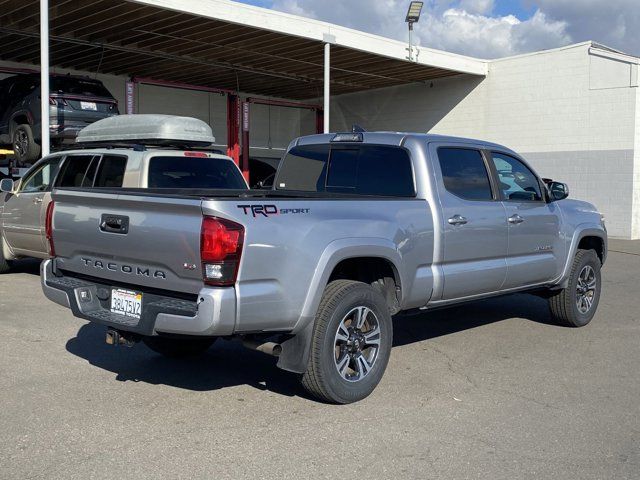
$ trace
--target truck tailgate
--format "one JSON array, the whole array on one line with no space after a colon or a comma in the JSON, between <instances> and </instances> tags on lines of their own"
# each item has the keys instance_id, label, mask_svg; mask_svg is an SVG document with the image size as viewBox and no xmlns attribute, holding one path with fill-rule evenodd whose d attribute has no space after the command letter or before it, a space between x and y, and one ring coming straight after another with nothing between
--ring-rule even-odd
<instances>
[{"instance_id":1,"label":"truck tailgate","mask_svg":"<svg viewBox=\"0 0 640 480\"><path fill-rule=\"evenodd\" d=\"M201 198L165 198L158 196L121 195L114 192L58 190L53 193L54 206L53 225L57 269L107 280L115 284L136 285L141 287L193 294L197 294L203 285L200 257L200 234L202 219Z\"/></svg>"}]
</instances>

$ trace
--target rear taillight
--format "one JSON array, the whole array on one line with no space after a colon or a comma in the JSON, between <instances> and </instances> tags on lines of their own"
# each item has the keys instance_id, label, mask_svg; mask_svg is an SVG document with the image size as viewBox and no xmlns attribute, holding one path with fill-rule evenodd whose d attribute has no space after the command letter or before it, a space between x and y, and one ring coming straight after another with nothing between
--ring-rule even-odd
<instances>
[{"instance_id":1,"label":"rear taillight","mask_svg":"<svg viewBox=\"0 0 640 480\"><path fill-rule=\"evenodd\" d=\"M68 106L68 105L67 101L63 98L55 97L50 97L49 100L50 105L54 105L55 106L59 105Z\"/></svg>"},{"instance_id":2,"label":"rear taillight","mask_svg":"<svg viewBox=\"0 0 640 480\"><path fill-rule=\"evenodd\" d=\"M53 237L53 223L54 203L52 200L47 207L45 221L45 233L48 247L49 251L49 255L51 258L55 257L55 251Z\"/></svg>"},{"instance_id":3,"label":"rear taillight","mask_svg":"<svg viewBox=\"0 0 640 480\"><path fill-rule=\"evenodd\" d=\"M243 246L244 234L244 226L231 221L212 217L204 217L201 229L201 259L203 271L203 277L205 284L215 286L232 286L236 281Z\"/></svg>"}]
</instances>

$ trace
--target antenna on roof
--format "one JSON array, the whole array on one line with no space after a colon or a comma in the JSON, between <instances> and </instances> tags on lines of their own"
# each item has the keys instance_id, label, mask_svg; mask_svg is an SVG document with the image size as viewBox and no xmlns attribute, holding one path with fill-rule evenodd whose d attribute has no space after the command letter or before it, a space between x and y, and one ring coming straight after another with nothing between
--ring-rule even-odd
<instances>
[{"instance_id":1,"label":"antenna on roof","mask_svg":"<svg viewBox=\"0 0 640 480\"><path fill-rule=\"evenodd\" d=\"M353 124L352 127L352 133L362 133L366 132L366 129L365 129L361 126L357 124Z\"/></svg>"}]
</instances>

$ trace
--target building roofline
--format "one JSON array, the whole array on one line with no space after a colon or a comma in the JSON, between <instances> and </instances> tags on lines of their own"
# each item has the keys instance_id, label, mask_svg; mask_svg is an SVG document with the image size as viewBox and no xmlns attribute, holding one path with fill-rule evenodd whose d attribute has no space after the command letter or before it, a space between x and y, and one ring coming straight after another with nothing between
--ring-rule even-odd
<instances>
[{"instance_id":1,"label":"building roofline","mask_svg":"<svg viewBox=\"0 0 640 480\"><path fill-rule=\"evenodd\" d=\"M600 51L604 54L611 54L622 57L626 57L629 62L637 64L640 58L623 52L590 40L555 48L526 53L517 55L488 60L489 64L504 61L512 60L527 57L558 52L560 51L586 47L591 49Z\"/></svg>"},{"instance_id":2,"label":"building roofline","mask_svg":"<svg viewBox=\"0 0 640 480\"><path fill-rule=\"evenodd\" d=\"M407 60L407 43L309 18L299 16L227 0L129 0L135 3L186 13L202 17L246 26L321 42L326 42L353 49L398 60ZM485 76L488 70L488 61L438 50L417 46L415 63L426 66L440 68L462 73Z\"/></svg>"}]
</instances>

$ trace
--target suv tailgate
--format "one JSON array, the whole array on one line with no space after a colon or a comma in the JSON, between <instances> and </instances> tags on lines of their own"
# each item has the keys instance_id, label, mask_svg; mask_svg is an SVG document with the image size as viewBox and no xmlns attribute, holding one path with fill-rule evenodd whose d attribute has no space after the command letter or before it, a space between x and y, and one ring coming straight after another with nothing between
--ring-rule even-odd
<instances>
[{"instance_id":1,"label":"suv tailgate","mask_svg":"<svg viewBox=\"0 0 640 480\"><path fill-rule=\"evenodd\" d=\"M82 190L54 190L53 238L56 254L56 267L64 271L107 280L111 282L190 294L197 294L203 286L200 256L200 234L202 219L201 198L166 198L158 196L121 195L113 192L94 191Z\"/></svg>"}]
</instances>

